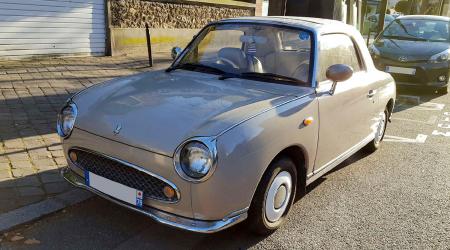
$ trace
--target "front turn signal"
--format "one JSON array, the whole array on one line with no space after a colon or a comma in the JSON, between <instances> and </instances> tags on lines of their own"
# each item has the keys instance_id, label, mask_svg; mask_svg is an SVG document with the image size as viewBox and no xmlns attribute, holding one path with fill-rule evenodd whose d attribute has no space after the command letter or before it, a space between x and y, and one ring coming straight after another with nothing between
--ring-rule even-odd
<instances>
[{"instance_id":1,"label":"front turn signal","mask_svg":"<svg viewBox=\"0 0 450 250\"><path fill-rule=\"evenodd\" d=\"M309 118L305 118L303 122L304 125L307 126L311 125L312 124L314 120L313 117L307 117Z\"/></svg>"}]
</instances>

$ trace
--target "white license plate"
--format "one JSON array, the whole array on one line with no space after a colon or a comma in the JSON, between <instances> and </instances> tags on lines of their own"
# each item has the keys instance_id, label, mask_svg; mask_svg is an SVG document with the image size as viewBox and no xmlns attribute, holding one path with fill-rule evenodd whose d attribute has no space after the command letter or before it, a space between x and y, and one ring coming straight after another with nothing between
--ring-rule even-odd
<instances>
[{"instance_id":1,"label":"white license plate","mask_svg":"<svg viewBox=\"0 0 450 250\"><path fill-rule=\"evenodd\" d=\"M416 69L412 68L397 67L391 66L387 66L386 68L386 72L390 73L394 73L410 75L415 75L416 71Z\"/></svg>"},{"instance_id":2,"label":"white license plate","mask_svg":"<svg viewBox=\"0 0 450 250\"><path fill-rule=\"evenodd\" d=\"M143 207L143 191L132 188L124 185L120 183L115 182L101 176L95 174L91 172L85 171L85 181L87 185L103 193L120 200L138 207Z\"/></svg>"}]
</instances>

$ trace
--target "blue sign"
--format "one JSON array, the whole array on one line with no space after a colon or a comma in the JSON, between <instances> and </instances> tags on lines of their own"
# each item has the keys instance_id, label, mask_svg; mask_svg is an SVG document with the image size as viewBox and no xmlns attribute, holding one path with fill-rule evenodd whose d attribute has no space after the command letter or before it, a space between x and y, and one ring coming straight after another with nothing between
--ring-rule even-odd
<instances>
[{"instance_id":1,"label":"blue sign","mask_svg":"<svg viewBox=\"0 0 450 250\"><path fill-rule=\"evenodd\" d=\"M143 206L143 199L139 198L136 198L136 206L142 208Z\"/></svg>"},{"instance_id":2,"label":"blue sign","mask_svg":"<svg viewBox=\"0 0 450 250\"><path fill-rule=\"evenodd\" d=\"M90 184L89 171L85 170L84 169L85 183L87 186L90 186Z\"/></svg>"},{"instance_id":3,"label":"blue sign","mask_svg":"<svg viewBox=\"0 0 450 250\"><path fill-rule=\"evenodd\" d=\"M300 32L299 36L300 40L305 41L310 39L310 34L307 32L302 32L304 31Z\"/></svg>"}]
</instances>

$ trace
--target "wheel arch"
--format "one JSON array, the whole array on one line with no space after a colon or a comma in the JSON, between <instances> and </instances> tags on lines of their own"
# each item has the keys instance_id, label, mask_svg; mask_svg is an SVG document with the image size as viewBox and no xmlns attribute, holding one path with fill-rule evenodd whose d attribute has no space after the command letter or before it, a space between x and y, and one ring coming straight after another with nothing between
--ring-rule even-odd
<instances>
[{"instance_id":1,"label":"wheel arch","mask_svg":"<svg viewBox=\"0 0 450 250\"><path fill-rule=\"evenodd\" d=\"M265 170L258 183L258 188L264 175L266 175L268 169L271 164L279 159L284 157L288 158L293 161L296 167L297 173L297 196L302 197L306 192L306 185L307 171L308 167L307 165L308 159L308 155L305 149L300 145L292 145L285 148L275 155L268 165L267 165Z\"/></svg>"},{"instance_id":2,"label":"wheel arch","mask_svg":"<svg viewBox=\"0 0 450 250\"><path fill-rule=\"evenodd\" d=\"M300 198L301 197L306 193L306 188L307 168L308 170L307 163L307 155L305 149L299 145L294 145L284 149L280 152L277 155L274 159L274 160L278 158L279 157L287 157L291 159L294 163L296 167L297 171L297 196L298 194Z\"/></svg>"},{"instance_id":3,"label":"wheel arch","mask_svg":"<svg viewBox=\"0 0 450 250\"><path fill-rule=\"evenodd\" d=\"M388 114L389 112L388 118L389 122L391 122L391 118L393 113L395 101L392 97L388 102L386 106L387 110L388 108Z\"/></svg>"}]
</instances>

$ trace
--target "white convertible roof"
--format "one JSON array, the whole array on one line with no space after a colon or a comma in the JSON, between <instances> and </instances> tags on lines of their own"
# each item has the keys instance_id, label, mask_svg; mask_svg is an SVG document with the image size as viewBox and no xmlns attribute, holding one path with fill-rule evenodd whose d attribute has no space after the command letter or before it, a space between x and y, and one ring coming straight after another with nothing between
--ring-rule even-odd
<instances>
[{"instance_id":1,"label":"white convertible roof","mask_svg":"<svg viewBox=\"0 0 450 250\"><path fill-rule=\"evenodd\" d=\"M288 16L269 16L267 17L243 17L226 19L218 22L251 22L256 23L277 24L281 24L296 27L301 27L315 30L316 32L321 33L343 32L352 33L356 31L354 27L339 21L328 19L306 17Z\"/></svg>"}]
</instances>

